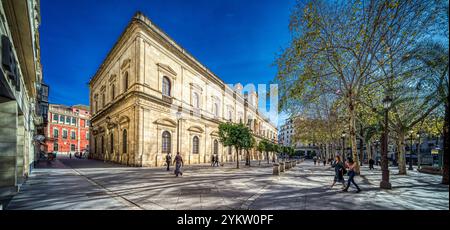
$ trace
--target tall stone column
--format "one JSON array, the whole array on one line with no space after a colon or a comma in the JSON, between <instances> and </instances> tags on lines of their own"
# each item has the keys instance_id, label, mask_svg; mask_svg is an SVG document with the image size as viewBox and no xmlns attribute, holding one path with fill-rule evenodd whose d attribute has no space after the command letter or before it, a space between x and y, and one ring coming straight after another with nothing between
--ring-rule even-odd
<instances>
[{"instance_id":1,"label":"tall stone column","mask_svg":"<svg viewBox=\"0 0 450 230\"><path fill-rule=\"evenodd\" d=\"M17 104L15 100L11 101L0 103L0 179L0 196L4 195L8 195L9 193L14 192L17 181L16 175L17 169L16 165L17 149L17 137L18 113Z\"/></svg>"}]
</instances>

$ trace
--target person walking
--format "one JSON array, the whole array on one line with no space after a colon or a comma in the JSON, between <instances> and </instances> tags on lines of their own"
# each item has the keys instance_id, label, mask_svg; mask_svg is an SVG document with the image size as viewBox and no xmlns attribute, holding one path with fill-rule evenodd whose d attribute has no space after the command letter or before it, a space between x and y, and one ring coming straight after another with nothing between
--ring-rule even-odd
<instances>
[{"instance_id":1,"label":"person walking","mask_svg":"<svg viewBox=\"0 0 450 230\"><path fill-rule=\"evenodd\" d=\"M345 187L344 170L345 171L344 165L342 161L341 160L340 156L336 156L335 159L335 160L332 164L332 166L335 170L335 174L333 184L332 182L331 188L338 182L342 184L342 188L344 189Z\"/></svg>"},{"instance_id":2,"label":"person walking","mask_svg":"<svg viewBox=\"0 0 450 230\"><path fill-rule=\"evenodd\" d=\"M211 157L211 166L214 167L215 161L215 155L214 153Z\"/></svg>"},{"instance_id":3,"label":"person walking","mask_svg":"<svg viewBox=\"0 0 450 230\"><path fill-rule=\"evenodd\" d=\"M175 167L176 167L174 172L177 178L179 174L180 175L182 176L183 174L181 169L184 164L183 161L182 157L178 151L174 161Z\"/></svg>"},{"instance_id":4,"label":"person walking","mask_svg":"<svg viewBox=\"0 0 450 230\"><path fill-rule=\"evenodd\" d=\"M165 161L166 159L167 171L170 171L171 158L172 160L170 153L167 153L166 157Z\"/></svg>"},{"instance_id":5,"label":"person walking","mask_svg":"<svg viewBox=\"0 0 450 230\"><path fill-rule=\"evenodd\" d=\"M346 192L348 192L348 187L349 189L351 182L357 189L357 193L361 192L361 190L357 184L355 183L354 178L356 174L354 170L355 164L352 158L349 157L347 160L346 165L345 167L347 168L349 177L347 182L347 186L341 191Z\"/></svg>"},{"instance_id":6,"label":"person walking","mask_svg":"<svg viewBox=\"0 0 450 230\"><path fill-rule=\"evenodd\" d=\"M325 157L324 159L323 157L323 166L326 166L326 162L327 162Z\"/></svg>"},{"instance_id":7,"label":"person walking","mask_svg":"<svg viewBox=\"0 0 450 230\"><path fill-rule=\"evenodd\" d=\"M374 168L374 163L375 163L373 159L371 158L369 161L369 170L373 170Z\"/></svg>"},{"instance_id":8,"label":"person walking","mask_svg":"<svg viewBox=\"0 0 450 230\"><path fill-rule=\"evenodd\" d=\"M314 165L316 165L317 161L317 157L315 156L313 157Z\"/></svg>"},{"instance_id":9,"label":"person walking","mask_svg":"<svg viewBox=\"0 0 450 230\"><path fill-rule=\"evenodd\" d=\"M214 162L215 166L219 167L219 158L217 154L215 156L215 161Z\"/></svg>"},{"instance_id":10,"label":"person walking","mask_svg":"<svg viewBox=\"0 0 450 230\"><path fill-rule=\"evenodd\" d=\"M69 152L69 159L72 159L72 154L73 153Z\"/></svg>"}]
</instances>

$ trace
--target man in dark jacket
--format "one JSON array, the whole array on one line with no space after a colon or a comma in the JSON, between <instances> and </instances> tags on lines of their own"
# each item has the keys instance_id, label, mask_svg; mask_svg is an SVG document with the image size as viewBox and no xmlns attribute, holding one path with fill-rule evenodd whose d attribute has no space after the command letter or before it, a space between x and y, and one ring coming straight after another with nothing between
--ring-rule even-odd
<instances>
[{"instance_id":1,"label":"man in dark jacket","mask_svg":"<svg viewBox=\"0 0 450 230\"><path fill-rule=\"evenodd\" d=\"M371 158L369 161L369 170L373 170L374 169L374 165L375 161Z\"/></svg>"},{"instance_id":2,"label":"man in dark jacket","mask_svg":"<svg viewBox=\"0 0 450 230\"><path fill-rule=\"evenodd\" d=\"M167 153L166 157L165 161L166 160L167 167L167 171L170 171L171 157L170 153Z\"/></svg>"}]
</instances>

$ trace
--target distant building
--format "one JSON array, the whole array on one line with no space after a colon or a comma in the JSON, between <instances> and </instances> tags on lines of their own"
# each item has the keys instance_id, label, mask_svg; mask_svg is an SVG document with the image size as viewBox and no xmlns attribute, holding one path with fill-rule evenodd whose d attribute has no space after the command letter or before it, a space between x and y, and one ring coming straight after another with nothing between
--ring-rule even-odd
<instances>
[{"instance_id":1,"label":"distant building","mask_svg":"<svg viewBox=\"0 0 450 230\"><path fill-rule=\"evenodd\" d=\"M48 152L67 153L72 153L79 152L85 149L89 149L89 141L90 135L89 131L90 121L90 110L88 106L80 105L76 105L71 107L63 105L51 104L48 113L49 121L45 131L46 141L45 140L46 147L44 151Z\"/></svg>"},{"instance_id":2,"label":"distant building","mask_svg":"<svg viewBox=\"0 0 450 230\"><path fill-rule=\"evenodd\" d=\"M293 122L293 119L286 119L285 123L284 124L280 126L278 139L279 143L280 144L284 146L291 146L295 143L293 143L293 138L295 134L295 130Z\"/></svg>"},{"instance_id":3,"label":"distant building","mask_svg":"<svg viewBox=\"0 0 450 230\"><path fill-rule=\"evenodd\" d=\"M285 123L280 126L278 134L278 140L280 145L294 147L295 151L305 155L310 155L313 153L318 151L318 147L314 144L305 144L299 141L295 141L295 131L296 129L294 119L296 118L289 118L285 120Z\"/></svg>"}]
</instances>

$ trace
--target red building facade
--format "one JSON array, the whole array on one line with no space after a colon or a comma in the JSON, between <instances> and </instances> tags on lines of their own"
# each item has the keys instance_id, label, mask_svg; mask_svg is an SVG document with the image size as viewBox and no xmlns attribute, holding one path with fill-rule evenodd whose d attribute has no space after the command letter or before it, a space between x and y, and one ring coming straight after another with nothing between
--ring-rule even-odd
<instances>
[{"instance_id":1,"label":"red building facade","mask_svg":"<svg viewBox=\"0 0 450 230\"><path fill-rule=\"evenodd\" d=\"M46 152L69 153L81 152L82 151L89 148L89 141L90 111L88 106L80 105L76 105L71 107L63 105L50 104L48 114L48 123L45 130L46 142Z\"/></svg>"}]
</instances>

